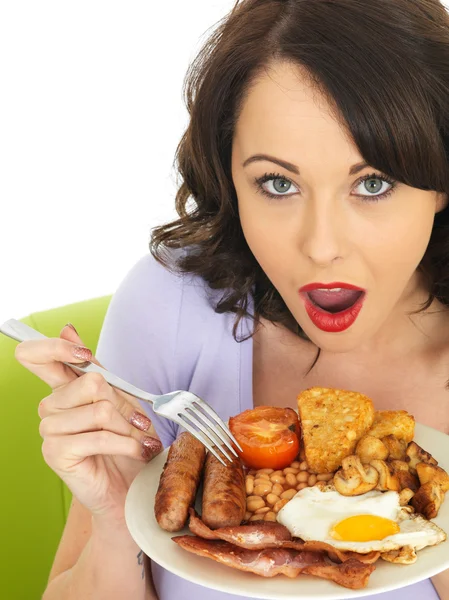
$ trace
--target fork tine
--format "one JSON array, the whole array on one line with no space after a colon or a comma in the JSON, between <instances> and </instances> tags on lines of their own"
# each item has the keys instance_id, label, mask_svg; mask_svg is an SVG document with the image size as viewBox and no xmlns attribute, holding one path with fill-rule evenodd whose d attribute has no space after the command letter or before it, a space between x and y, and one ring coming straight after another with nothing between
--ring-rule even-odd
<instances>
[{"instance_id":1,"label":"fork tine","mask_svg":"<svg viewBox=\"0 0 449 600\"><path fill-rule=\"evenodd\" d=\"M183 415L179 415L183 422L181 425L203 444L224 466L227 466L226 462L224 461L208 442L207 439L202 433L191 426L184 417Z\"/></svg>"},{"instance_id":2,"label":"fork tine","mask_svg":"<svg viewBox=\"0 0 449 600\"><path fill-rule=\"evenodd\" d=\"M232 458L222 447L222 442L224 442L229 449L229 444L216 430L213 425L207 422L205 416L200 413L190 405L190 406L185 408L185 409L194 425L200 429L204 434L208 436L223 453L230 462L232 462ZM231 449L235 456L238 457L238 456L233 449Z\"/></svg>"},{"instance_id":3,"label":"fork tine","mask_svg":"<svg viewBox=\"0 0 449 600\"><path fill-rule=\"evenodd\" d=\"M233 453L236 458L238 455L232 446L226 438L215 425L215 424L210 421L205 414L204 414L194 406L194 402L184 410L187 410L201 420L208 429L207 432L209 433L213 433L217 439L220 446L223 442L229 450Z\"/></svg>"},{"instance_id":4,"label":"fork tine","mask_svg":"<svg viewBox=\"0 0 449 600\"><path fill-rule=\"evenodd\" d=\"M222 420L216 411L200 398L198 397L192 404L197 403L201 408L203 410L209 414L222 429L229 438L233 441L240 451L244 451L243 450L240 445L224 422Z\"/></svg>"}]
</instances>

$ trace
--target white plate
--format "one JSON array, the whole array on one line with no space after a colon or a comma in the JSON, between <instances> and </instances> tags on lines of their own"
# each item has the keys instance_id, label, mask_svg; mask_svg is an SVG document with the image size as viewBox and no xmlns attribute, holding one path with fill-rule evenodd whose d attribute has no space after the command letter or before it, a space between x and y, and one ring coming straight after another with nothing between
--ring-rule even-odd
<instances>
[{"instance_id":1,"label":"white plate","mask_svg":"<svg viewBox=\"0 0 449 600\"><path fill-rule=\"evenodd\" d=\"M417 563L410 565L396 565L379 560L366 588L362 590L349 590L334 583L311 576L299 575L295 580L282 575L268 578L230 568L205 557L200 557L180 548L170 537L190 533L188 528L176 533L168 533L159 527L154 515L154 500L163 466L165 462L168 448L142 470L133 482L127 496L125 510L126 522L132 536L141 549L153 560L169 571L194 583L231 594L264 599L339 600L372 595L397 589L421 581L449 568L449 540L438 545L419 551ZM441 467L449 472L449 436L426 426L416 424L415 441L438 460ZM449 535L449 494L434 522Z\"/></svg>"}]
</instances>

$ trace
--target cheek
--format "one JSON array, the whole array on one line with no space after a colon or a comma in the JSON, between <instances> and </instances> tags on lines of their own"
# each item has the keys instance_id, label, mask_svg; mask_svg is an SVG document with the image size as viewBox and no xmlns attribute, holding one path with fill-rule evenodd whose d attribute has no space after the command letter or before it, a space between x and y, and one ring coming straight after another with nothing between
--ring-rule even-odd
<instances>
[{"instance_id":1,"label":"cheek","mask_svg":"<svg viewBox=\"0 0 449 600\"><path fill-rule=\"evenodd\" d=\"M261 210L254 206L252 210L249 202L239 208L241 225L243 233L248 245L256 259L269 278L273 281L285 270L294 258L288 255L293 252L294 246L290 241L289 223L277 215L276 217L271 213L267 214L267 211Z\"/></svg>"},{"instance_id":2,"label":"cheek","mask_svg":"<svg viewBox=\"0 0 449 600\"><path fill-rule=\"evenodd\" d=\"M403 212L397 215L391 215L386 223L375 231L365 233L363 244L366 254L367 262L371 263L376 271L381 271L389 274L396 279L398 284L404 280L409 278L421 261L428 245L433 225L434 214L425 205L422 210L411 212Z\"/></svg>"}]
</instances>

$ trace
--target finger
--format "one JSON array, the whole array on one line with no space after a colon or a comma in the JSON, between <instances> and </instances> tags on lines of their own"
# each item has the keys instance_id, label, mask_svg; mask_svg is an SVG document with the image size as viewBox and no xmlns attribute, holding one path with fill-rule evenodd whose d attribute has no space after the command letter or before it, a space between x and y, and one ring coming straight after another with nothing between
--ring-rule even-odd
<instances>
[{"instance_id":1,"label":"finger","mask_svg":"<svg viewBox=\"0 0 449 600\"><path fill-rule=\"evenodd\" d=\"M67 323L61 331L60 336L64 339L82 345L83 343L77 332L75 328L71 323ZM136 398L124 392L120 392L123 397L130 402L140 413L140 404ZM79 371L73 366L73 370L79 377L85 374L81 371ZM91 361L101 367L103 367L98 360L93 356Z\"/></svg>"},{"instance_id":2,"label":"finger","mask_svg":"<svg viewBox=\"0 0 449 600\"><path fill-rule=\"evenodd\" d=\"M44 418L54 414L85 405L90 405L103 401L108 401L111 405L122 417L126 421L135 427L143 431L148 431L152 425L150 419L139 410L136 410L136 406L128 400L128 395L111 387L100 373L87 373L77 378L67 385L62 388L56 390L51 394L40 402L38 409L39 417Z\"/></svg>"},{"instance_id":3,"label":"finger","mask_svg":"<svg viewBox=\"0 0 449 600\"><path fill-rule=\"evenodd\" d=\"M48 416L41 420L39 430L41 437L70 435L89 432L99 430L106 430L119 435L132 437L140 443L145 454L149 451L153 454L160 452L162 448L162 444L159 440L144 433L125 420L114 408L110 402L104 400L93 404L74 408Z\"/></svg>"},{"instance_id":4,"label":"finger","mask_svg":"<svg viewBox=\"0 0 449 600\"><path fill-rule=\"evenodd\" d=\"M46 461L53 469L63 471L84 459L88 457L97 455L124 456L143 461L149 460L149 454L135 438L119 435L105 430L92 432L82 433L65 436L50 436L45 438L42 447L42 452Z\"/></svg>"},{"instance_id":5,"label":"finger","mask_svg":"<svg viewBox=\"0 0 449 600\"><path fill-rule=\"evenodd\" d=\"M74 325L68 322L61 330L60 337L69 341L79 344L84 345Z\"/></svg>"},{"instance_id":6,"label":"finger","mask_svg":"<svg viewBox=\"0 0 449 600\"><path fill-rule=\"evenodd\" d=\"M73 324L67 323L62 329L60 333L60 337L78 345L84 346L84 344ZM99 366L102 366L95 356L92 356L90 361ZM78 371L79 374L82 374L82 371Z\"/></svg>"},{"instance_id":7,"label":"finger","mask_svg":"<svg viewBox=\"0 0 449 600\"><path fill-rule=\"evenodd\" d=\"M93 404L89 404L53 413L43 418L40 423L39 430L42 437L49 435L65 435L98 430L106 429L121 435L127 435L135 437L140 440L144 435L143 430L137 428L120 414L108 400L102 400Z\"/></svg>"},{"instance_id":8,"label":"finger","mask_svg":"<svg viewBox=\"0 0 449 600\"><path fill-rule=\"evenodd\" d=\"M82 363L88 360L93 360L92 354L90 350L79 344L60 338L50 338L39 340L30 340L19 343L16 348L15 355L17 360L30 371L36 375L54 389L73 381L77 376L70 367L63 365L61 361L77 363Z\"/></svg>"}]
</instances>

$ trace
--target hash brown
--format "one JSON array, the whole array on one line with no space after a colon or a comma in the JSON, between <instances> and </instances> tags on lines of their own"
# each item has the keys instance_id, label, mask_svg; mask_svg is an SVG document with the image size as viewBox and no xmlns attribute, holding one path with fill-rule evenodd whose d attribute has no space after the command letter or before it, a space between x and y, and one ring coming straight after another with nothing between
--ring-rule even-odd
<instances>
[{"instance_id":1,"label":"hash brown","mask_svg":"<svg viewBox=\"0 0 449 600\"><path fill-rule=\"evenodd\" d=\"M377 438L383 438L389 435L392 435L399 440L403 440L408 443L412 441L414 436L415 422L414 417L404 410L393 411L385 410L383 411L376 411L374 417L374 421L372 426L368 433L370 435Z\"/></svg>"},{"instance_id":2,"label":"hash brown","mask_svg":"<svg viewBox=\"0 0 449 600\"><path fill-rule=\"evenodd\" d=\"M313 387L300 393L297 398L298 409L301 421L304 449L310 473L328 473L336 471L341 465L344 458L353 454L358 441L371 428L374 418L374 407L371 399L360 393L336 389Z\"/></svg>"}]
</instances>

